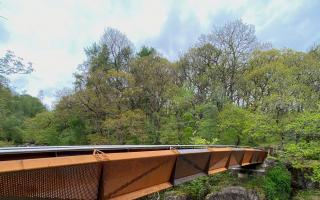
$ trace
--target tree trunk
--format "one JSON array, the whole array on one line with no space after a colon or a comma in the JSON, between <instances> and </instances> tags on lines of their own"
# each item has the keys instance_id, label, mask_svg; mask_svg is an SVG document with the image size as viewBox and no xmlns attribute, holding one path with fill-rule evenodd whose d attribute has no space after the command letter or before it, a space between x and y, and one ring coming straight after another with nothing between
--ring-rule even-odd
<instances>
[{"instance_id":1,"label":"tree trunk","mask_svg":"<svg viewBox=\"0 0 320 200\"><path fill-rule=\"evenodd\" d=\"M238 134L237 137L236 146L239 146L240 144L240 136Z\"/></svg>"}]
</instances>

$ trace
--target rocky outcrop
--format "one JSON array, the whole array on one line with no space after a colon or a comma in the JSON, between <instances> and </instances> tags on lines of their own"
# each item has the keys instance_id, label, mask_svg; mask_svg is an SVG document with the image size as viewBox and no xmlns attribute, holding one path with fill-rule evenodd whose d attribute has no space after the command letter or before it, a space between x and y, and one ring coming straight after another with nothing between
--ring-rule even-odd
<instances>
[{"instance_id":1,"label":"rocky outcrop","mask_svg":"<svg viewBox=\"0 0 320 200\"><path fill-rule=\"evenodd\" d=\"M268 170L274 167L279 163L276 159L272 158L267 158L262 165L264 166L265 170Z\"/></svg>"},{"instance_id":2,"label":"rocky outcrop","mask_svg":"<svg viewBox=\"0 0 320 200\"><path fill-rule=\"evenodd\" d=\"M249 190L242 187L238 187L227 187L221 190L220 192L214 193L207 195L206 200L262 200L259 196L257 192L254 190Z\"/></svg>"},{"instance_id":3,"label":"rocky outcrop","mask_svg":"<svg viewBox=\"0 0 320 200\"><path fill-rule=\"evenodd\" d=\"M292 177L292 184L293 188L298 189L319 189L320 187L319 183L313 182L310 178L312 175L312 170L310 169L297 169L290 166L288 168L291 173Z\"/></svg>"}]
</instances>

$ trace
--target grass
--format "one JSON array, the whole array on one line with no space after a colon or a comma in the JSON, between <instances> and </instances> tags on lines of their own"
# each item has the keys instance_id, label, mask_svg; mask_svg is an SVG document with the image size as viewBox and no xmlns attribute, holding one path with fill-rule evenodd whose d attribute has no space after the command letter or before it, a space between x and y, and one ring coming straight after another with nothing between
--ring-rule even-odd
<instances>
[{"instance_id":1,"label":"grass","mask_svg":"<svg viewBox=\"0 0 320 200\"><path fill-rule=\"evenodd\" d=\"M319 190L313 189L315 190L303 190L299 191L294 195L293 200L320 200L320 190Z\"/></svg>"},{"instance_id":2,"label":"grass","mask_svg":"<svg viewBox=\"0 0 320 200\"><path fill-rule=\"evenodd\" d=\"M226 187L233 186L241 186L248 189L253 189L257 191L260 197L264 198L264 192L261 186L262 177L251 177L240 179L227 171L227 172L217 174L205 177L199 178L188 183L183 184L179 186L174 189L178 193L182 193L187 194L194 199L204 199L207 194L213 193L217 192Z\"/></svg>"}]
</instances>

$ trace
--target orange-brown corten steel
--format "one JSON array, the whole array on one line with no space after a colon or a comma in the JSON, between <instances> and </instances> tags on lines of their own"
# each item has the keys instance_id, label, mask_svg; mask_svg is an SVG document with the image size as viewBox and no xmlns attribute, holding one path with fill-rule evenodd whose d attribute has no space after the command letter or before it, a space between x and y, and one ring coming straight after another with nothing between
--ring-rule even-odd
<instances>
[{"instance_id":1,"label":"orange-brown corten steel","mask_svg":"<svg viewBox=\"0 0 320 200\"><path fill-rule=\"evenodd\" d=\"M225 171L228 169L229 165L229 159L232 152L232 148L209 148L209 150L211 153L210 162L208 170L208 173L209 175L224 171Z\"/></svg>"},{"instance_id":2,"label":"orange-brown corten steel","mask_svg":"<svg viewBox=\"0 0 320 200\"><path fill-rule=\"evenodd\" d=\"M103 163L103 173L102 177L103 183L103 199L132 199L164 189L172 186L170 179L173 167L177 156L177 152L173 150L164 150L162 151L152 151L128 153L116 153L108 155L110 161Z\"/></svg>"},{"instance_id":3,"label":"orange-brown corten steel","mask_svg":"<svg viewBox=\"0 0 320 200\"><path fill-rule=\"evenodd\" d=\"M144 151L112 153L105 153L97 151L92 155L78 155L57 157L5 161L0 161L0 199L17 199L21 198L36 199L115 199L134 199L171 187L174 185L193 179L201 175L205 175L212 174L224 171L231 167L248 165L262 163L267 156L267 152L259 149L239 148L204 148L200 149L180 149Z\"/></svg>"}]
</instances>

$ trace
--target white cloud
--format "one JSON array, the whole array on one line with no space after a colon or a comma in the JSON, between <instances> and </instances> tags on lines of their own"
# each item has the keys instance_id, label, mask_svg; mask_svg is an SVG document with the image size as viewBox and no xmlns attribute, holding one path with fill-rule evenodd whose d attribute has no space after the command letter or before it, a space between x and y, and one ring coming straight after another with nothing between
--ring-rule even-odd
<instances>
[{"instance_id":1,"label":"white cloud","mask_svg":"<svg viewBox=\"0 0 320 200\"><path fill-rule=\"evenodd\" d=\"M53 90L71 86L73 79L72 74L76 68L85 58L83 48L98 40L107 26L116 28L125 33L134 44L138 47L145 43L153 45L165 54L171 57L175 57L191 43L195 41L199 34L208 32L214 24L220 24L231 19L241 18L246 22L256 25L258 36L283 44L278 38L280 31L273 28L288 24L293 25L292 19L306 3L302 1L294 1L276 0L268 1L226 0L222 1L212 0L203 1L189 0L185 1L165 0L131 0L113 0L109 1L99 0L92 1L88 0L57 0L53 1L45 0L31 0L25 1L15 0L2 1L0 13L8 19L4 23L6 31L10 34L6 42L0 44L0 56L8 49L12 50L18 55L34 63L35 72L26 76L13 76L12 80L18 91L26 90L30 94L36 96L40 90ZM297 27L301 31L315 22L311 19L302 21ZM49 104L53 103L54 97L47 95L44 100ZM302 33L305 39L311 36L307 33ZM316 34L313 38L320 38Z\"/></svg>"},{"instance_id":2,"label":"white cloud","mask_svg":"<svg viewBox=\"0 0 320 200\"><path fill-rule=\"evenodd\" d=\"M116 28L127 34L132 41L137 44L142 43L144 39L155 37L160 32L162 25L166 19L169 4L165 4L161 1L154 2L148 1L135 2L105 1L45 1L35 0L31 1L7 1L3 2L3 14L8 19L6 26L10 34L10 39L7 43L0 45L0 52L2 56L7 49L13 50L18 55L29 61L33 61L35 71L30 75L28 75L28 81L24 81L24 85L16 83L22 80L27 76L12 76L12 80L18 92L26 90L30 94L36 96L41 89L46 90L54 88L58 89L67 86L71 86L72 81L72 73L76 71L76 67L85 59L83 48L98 40L107 26ZM47 102L54 99L50 97Z\"/></svg>"}]
</instances>

